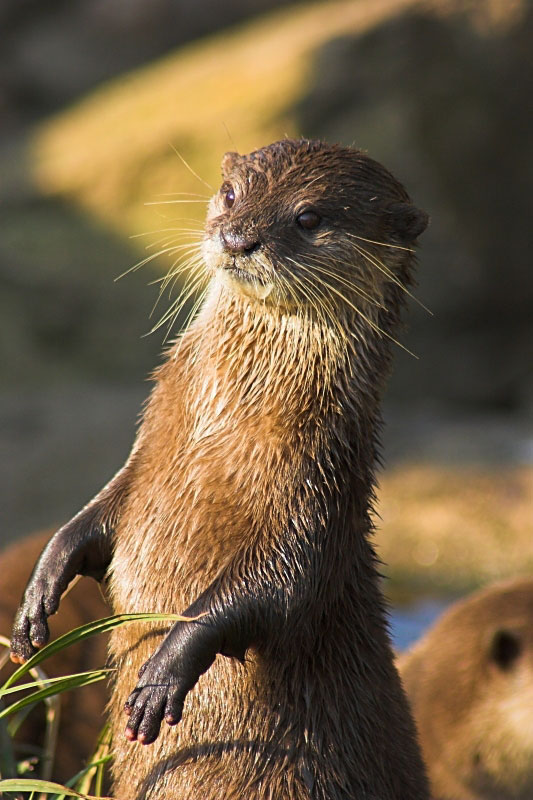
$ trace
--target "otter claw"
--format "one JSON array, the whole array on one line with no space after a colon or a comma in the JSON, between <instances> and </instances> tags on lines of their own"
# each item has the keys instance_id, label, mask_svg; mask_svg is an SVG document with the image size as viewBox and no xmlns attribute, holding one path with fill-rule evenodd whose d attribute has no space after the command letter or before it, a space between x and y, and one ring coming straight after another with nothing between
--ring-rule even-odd
<instances>
[{"instance_id":1,"label":"otter claw","mask_svg":"<svg viewBox=\"0 0 533 800\"><path fill-rule=\"evenodd\" d=\"M49 641L49 631L43 598L41 595L38 601L30 599L24 601L15 618L11 640L11 660L17 663L23 663L28 660Z\"/></svg>"},{"instance_id":2,"label":"otter claw","mask_svg":"<svg viewBox=\"0 0 533 800\"><path fill-rule=\"evenodd\" d=\"M125 704L125 712L129 717L125 732L126 737L131 741L137 740L143 744L151 744L158 737L163 719L170 725L176 725L181 718L181 711L183 707L183 701L179 696L179 692L177 686L158 686L150 685L134 690Z\"/></svg>"},{"instance_id":3,"label":"otter claw","mask_svg":"<svg viewBox=\"0 0 533 800\"><path fill-rule=\"evenodd\" d=\"M26 659L25 659L17 654L12 650L10 652L10 659L13 663L21 665L25 663Z\"/></svg>"}]
</instances>

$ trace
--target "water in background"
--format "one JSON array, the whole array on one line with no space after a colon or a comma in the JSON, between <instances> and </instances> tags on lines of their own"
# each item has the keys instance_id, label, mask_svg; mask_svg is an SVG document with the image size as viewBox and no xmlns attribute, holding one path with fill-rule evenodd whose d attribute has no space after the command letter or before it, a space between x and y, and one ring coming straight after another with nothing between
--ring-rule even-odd
<instances>
[{"instance_id":1,"label":"water in background","mask_svg":"<svg viewBox=\"0 0 533 800\"><path fill-rule=\"evenodd\" d=\"M424 598L409 606L391 609L390 616L390 628L394 648L400 651L404 650L413 644L438 617L450 603L450 598Z\"/></svg>"}]
</instances>

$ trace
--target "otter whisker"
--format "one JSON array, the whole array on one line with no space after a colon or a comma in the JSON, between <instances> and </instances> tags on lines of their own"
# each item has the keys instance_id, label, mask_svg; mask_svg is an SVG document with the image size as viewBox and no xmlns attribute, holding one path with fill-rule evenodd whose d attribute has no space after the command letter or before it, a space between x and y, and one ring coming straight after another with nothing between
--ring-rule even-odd
<instances>
[{"instance_id":1,"label":"otter whisker","mask_svg":"<svg viewBox=\"0 0 533 800\"><path fill-rule=\"evenodd\" d=\"M200 203L207 204L209 200L189 199L190 200L182 199L175 199L172 200L148 201L144 203L145 206L160 205L172 204L191 203Z\"/></svg>"},{"instance_id":2,"label":"otter whisker","mask_svg":"<svg viewBox=\"0 0 533 800\"><path fill-rule=\"evenodd\" d=\"M211 192L215 191L213 187L207 182L198 175L188 163L178 150L177 150L175 146L170 143L170 146L178 157L193 176L206 186Z\"/></svg>"},{"instance_id":3,"label":"otter whisker","mask_svg":"<svg viewBox=\"0 0 533 800\"><path fill-rule=\"evenodd\" d=\"M187 331L195 317L198 311L201 307L205 299L209 287L207 283L200 291L196 300L193 304L176 339L176 349L173 356L174 358L178 358L179 353ZM166 341L170 332L170 325L165 336L164 341ZM184 369L188 370L189 366L189 362Z\"/></svg>"},{"instance_id":4,"label":"otter whisker","mask_svg":"<svg viewBox=\"0 0 533 800\"><path fill-rule=\"evenodd\" d=\"M204 289L200 291L185 319L178 336L179 342L183 341L184 335L194 319L204 300L207 292L207 287L204 287ZM163 342L167 341L173 328L176 317L174 317L169 323L164 337ZM195 291L199 291L197 286ZM182 310L181 308L178 313Z\"/></svg>"},{"instance_id":5,"label":"otter whisker","mask_svg":"<svg viewBox=\"0 0 533 800\"><path fill-rule=\"evenodd\" d=\"M311 281L305 281L309 289L313 291L319 301L321 306L326 312L326 320L328 318L338 324L338 314L335 312L334 307L326 297L325 295L319 292ZM289 257L288 260L292 262L298 268L303 270L312 276L313 274L313 269L301 262ZM329 284L323 280L323 285L329 288ZM298 277L303 278L303 275Z\"/></svg>"},{"instance_id":6,"label":"otter whisker","mask_svg":"<svg viewBox=\"0 0 533 800\"><path fill-rule=\"evenodd\" d=\"M406 251L411 253L415 253L415 249L410 247L391 244L366 238L359 235L354 234L350 232L346 232L349 237L358 239L362 241L380 246Z\"/></svg>"},{"instance_id":7,"label":"otter whisker","mask_svg":"<svg viewBox=\"0 0 533 800\"><path fill-rule=\"evenodd\" d=\"M157 194L160 196L186 196L200 198L210 200L212 196L198 193L184 192L162 192Z\"/></svg>"},{"instance_id":8,"label":"otter whisker","mask_svg":"<svg viewBox=\"0 0 533 800\"><path fill-rule=\"evenodd\" d=\"M173 233L171 227L167 232L159 231L165 235L146 245L146 250L166 240L170 241L187 238L193 241L201 242L204 237L203 236L201 231L189 230L184 229L180 230L176 229Z\"/></svg>"},{"instance_id":9,"label":"otter whisker","mask_svg":"<svg viewBox=\"0 0 533 800\"><path fill-rule=\"evenodd\" d=\"M334 307L326 297L318 292L313 282L302 276L295 275L294 277L298 283L304 294L309 300L316 313L319 320L322 319L324 323L329 326L333 325L337 331L341 341L346 339L346 331L343 329ZM305 269L304 265L289 258L296 265ZM306 270L311 274L312 270Z\"/></svg>"},{"instance_id":10,"label":"otter whisker","mask_svg":"<svg viewBox=\"0 0 533 800\"><path fill-rule=\"evenodd\" d=\"M198 233L204 235L205 231L199 220L195 218L185 217L178 217L173 220L176 221L182 221L198 223L199 227L197 228L171 227L161 228L136 234L129 235L130 240L146 236L173 231L184 231Z\"/></svg>"},{"instance_id":11,"label":"otter whisker","mask_svg":"<svg viewBox=\"0 0 533 800\"><path fill-rule=\"evenodd\" d=\"M198 310L201 306L204 300L208 287L207 282L204 287L200 292L197 299L191 309L184 322L182 329L182 334L187 330ZM198 291L202 284L200 282L194 287L194 291Z\"/></svg>"},{"instance_id":12,"label":"otter whisker","mask_svg":"<svg viewBox=\"0 0 533 800\"><path fill-rule=\"evenodd\" d=\"M202 245L202 239L197 237L192 238L191 234L179 234L177 235L164 237L155 242L145 246L145 250L149 250L155 247L171 247L175 245L180 245L184 249L188 246L199 249Z\"/></svg>"},{"instance_id":13,"label":"otter whisker","mask_svg":"<svg viewBox=\"0 0 533 800\"><path fill-rule=\"evenodd\" d=\"M364 257L367 261L377 267L379 271L380 271L407 294L409 293L407 288L382 261L359 245L353 244L358 253Z\"/></svg>"},{"instance_id":14,"label":"otter whisker","mask_svg":"<svg viewBox=\"0 0 533 800\"><path fill-rule=\"evenodd\" d=\"M324 325L328 327L333 326L339 336L340 341L347 341L346 331L344 330L334 307L328 300L317 291L312 281L304 276L297 276L296 280L299 284L305 296L314 298L313 305L317 313L318 318L322 320Z\"/></svg>"},{"instance_id":15,"label":"otter whisker","mask_svg":"<svg viewBox=\"0 0 533 800\"><path fill-rule=\"evenodd\" d=\"M165 241L161 240L160 242L154 244L154 246L165 247L178 247L178 244L180 249L176 249L177 254L181 252L180 259L185 251L190 247L191 251L195 250L200 251L202 247L202 242L189 240L185 241L181 241L174 239L168 239ZM148 246L144 249L148 250L150 249Z\"/></svg>"},{"instance_id":16,"label":"otter whisker","mask_svg":"<svg viewBox=\"0 0 533 800\"><path fill-rule=\"evenodd\" d=\"M138 262L114 279L116 282L130 273L136 271L147 264L153 261L159 257L168 253L174 253L187 247L200 249L201 243L199 242L189 242L178 245L170 245L162 248L156 252L151 254Z\"/></svg>"},{"instance_id":17,"label":"otter whisker","mask_svg":"<svg viewBox=\"0 0 533 800\"><path fill-rule=\"evenodd\" d=\"M176 276L185 272L192 266L196 264L204 264L201 247L195 245L189 247L188 251L179 253L177 257L172 263L163 279L163 288Z\"/></svg>"},{"instance_id":18,"label":"otter whisker","mask_svg":"<svg viewBox=\"0 0 533 800\"><path fill-rule=\"evenodd\" d=\"M169 328L165 337L165 342L177 317L186 303L196 292L201 285L204 279L203 275L191 276L191 280L179 297L171 304L167 310L149 332L150 333L154 332L167 322L169 322Z\"/></svg>"},{"instance_id":19,"label":"otter whisker","mask_svg":"<svg viewBox=\"0 0 533 800\"><path fill-rule=\"evenodd\" d=\"M278 282L286 297L292 298L295 307L287 314L281 311L281 320L276 324L287 326L294 317L298 320L298 324L292 326L292 335L286 337L286 341L289 345L289 351L285 348L280 352L278 338L270 338L270 361L268 371L268 380L276 384L281 380L290 380L292 389L292 380L294 376L291 372L285 373L282 367L283 363L291 364L297 359L309 363L313 354L310 342L311 334L314 324L311 315L311 307L314 307L318 319L322 319L322 313L311 294L305 291L305 287L300 286L300 291L306 301L304 304L291 283L283 274L277 274ZM310 385L312 378L311 370L307 370L304 380L306 386ZM258 384L257 388L258 400L263 392ZM264 403L268 398L264 394Z\"/></svg>"},{"instance_id":20,"label":"otter whisker","mask_svg":"<svg viewBox=\"0 0 533 800\"><path fill-rule=\"evenodd\" d=\"M418 360L418 357L400 342L396 340L393 336L383 329L356 306L341 292L324 280L324 286L339 296L341 300L353 309L358 315L364 319L367 323L377 334L382 335L388 338L394 343L406 352ZM304 265L299 264L301 268L306 269ZM312 270L308 269L307 270L312 276Z\"/></svg>"},{"instance_id":21,"label":"otter whisker","mask_svg":"<svg viewBox=\"0 0 533 800\"><path fill-rule=\"evenodd\" d=\"M191 274L190 280L186 282L178 302L175 304L174 313L171 324L172 326L190 298L197 294L199 290L205 282L205 275L201 272L198 271ZM182 327L183 329L187 329L191 315L192 315L190 311ZM199 298L197 297L193 307L194 308Z\"/></svg>"},{"instance_id":22,"label":"otter whisker","mask_svg":"<svg viewBox=\"0 0 533 800\"><path fill-rule=\"evenodd\" d=\"M303 289L306 296L311 299L312 306L316 312L318 319L325 323L332 322L337 327L338 320L333 308L327 299L321 295L315 288L312 282L301 275L298 279L301 288ZM339 332L341 330L339 326Z\"/></svg>"},{"instance_id":23,"label":"otter whisker","mask_svg":"<svg viewBox=\"0 0 533 800\"><path fill-rule=\"evenodd\" d=\"M327 307L325 303L325 298L323 298L309 285L309 289L314 292L315 296L313 300L305 291L302 284L300 282L300 288L305 297L308 299L311 306L319 319L323 319L326 324L329 319L337 329L342 338L344 333L332 308ZM284 279L288 293L293 297L299 315L302 320L309 317L309 309L302 303L293 289L290 281ZM288 260L298 266L298 262L290 257ZM275 253L272 253L273 259L275 259ZM280 278L284 276L279 274Z\"/></svg>"},{"instance_id":24,"label":"otter whisker","mask_svg":"<svg viewBox=\"0 0 533 800\"><path fill-rule=\"evenodd\" d=\"M201 245L191 242L178 246L172 247L171 254L176 256L167 270L166 274L167 276L175 269L180 270L184 268L183 266L188 258L199 256L201 253Z\"/></svg>"},{"instance_id":25,"label":"otter whisker","mask_svg":"<svg viewBox=\"0 0 533 800\"><path fill-rule=\"evenodd\" d=\"M161 278L161 291L163 292L169 285L174 286L180 276L199 266L203 267L203 262L198 253L185 261L178 261L174 263L165 276Z\"/></svg>"},{"instance_id":26,"label":"otter whisker","mask_svg":"<svg viewBox=\"0 0 533 800\"><path fill-rule=\"evenodd\" d=\"M189 298L189 288L192 282L198 278L198 269L200 265L198 263L195 267L193 266L178 297L174 300L155 326L148 332L151 333L172 316L171 327L176 317L181 311L181 307L184 306ZM149 320L152 317L163 295L166 286L161 286L157 297L149 314ZM169 297L171 296L175 283L180 275L176 275L169 291Z\"/></svg>"},{"instance_id":27,"label":"otter whisker","mask_svg":"<svg viewBox=\"0 0 533 800\"><path fill-rule=\"evenodd\" d=\"M175 237L170 238L164 243L164 247L168 248L168 252L178 252L184 250L188 248L200 250L201 246L201 242L188 241L180 243L176 241ZM148 245L145 249L149 249L152 245ZM153 246L157 246L155 242Z\"/></svg>"},{"instance_id":28,"label":"otter whisker","mask_svg":"<svg viewBox=\"0 0 533 800\"><path fill-rule=\"evenodd\" d=\"M130 273L136 271L146 264L154 260L160 256L166 253L175 251L175 247L165 247L157 252L150 255L141 260L121 274L114 279L114 281L118 281Z\"/></svg>"},{"instance_id":29,"label":"otter whisker","mask_svg":"<svg viewBox=\"0 0 533 800\"><path fill-rule=\"evenodd\" d=\"M302 310L302 305L298 298L296 293L290 282L283 275L278 272L276 275L276 281L281 287L286 296L292 299L294 306L296 315L299 320L303 319ZM270 366L275 365L276 356L274 344L272 337L269 337L270 353ZM263 265L268 272L269 265L260 258L259 263Z\"/></svg>"},{"instance_id":30,"label":"otter whisker","mask_svg":"<svg viewBox=\"0 0 533 800\"><path fill-rule=\"evenodd\" d=\"M318 271L338 281L343 285L350 289L373 305L385 311L385 306L360 287L343 276L329 269L325 269L324 266L319 266L319 263L323 265L327 263L326 261L317 261L313 255L312 259L308 260L307 264ZM349 265L349 262L340 262L345 264Z\"/></svg>"},{"instance_id":31,"label":"otter whisker","mask_svg":"<svg viewBox=\"0 0 533 800\"><path fill-rule=\"evenodd\" d=\"M354 243L356 249L367 261L375 266L387 277L394 283L415 302L433 317L433 312L421 301L407 289L407 288L386 266L382 261L362 247Z\"/></svg>"},{"instance_id":32,"label":"otter whisker","mask_svg":"<svg viewBox=\"0 0 533 800\"><path fill-rule=\"evenodd\" d=\"M385 309L382 303L366 291L360 286L350 282L345 276L331 271L331 261L315 253L311 256L306 256L309 265L316 263L328 268L324 274L329 274L337 280L345 285L352 291L359 295L370 303L380 308ZM337 263L353 269L353 263L345 260L338 259ZM277 241L280 237L275 237ZM290 259L295 263L294 259Z\"/></svg>"},{"instance_id":33,"label":"otter whisker","mask_svg":"<svg viewBox=\"0 0 533 800\"><path fill-rule=\"evenodd\" d=\"M165 276L157 279L152 283L160 282L161 284L159 294L151 311L149 316L151 317L166 288L171 284L170 294L175 283L181 274L188 271L193 272L199 267L203 265L203 263L198 254L192 256L184 262L175 262Z\"/></svg>"},{"instance_id":34,"label":"otter whisker","mask_svg":"<svg viewBox=\"0 0 533 800\"><path fill-rule=\"evenodd\" d=\"M306 350L305 358L307 362L314 366L318 360L322 366L322 375L318 383L318 394L316 398L321 406L326 402L334 370L333 365L337 363L337 358L332 356L331 349L332 343L336 354L345 349L348 343L348 338L333 307L325 299L316 293L313 282L300 275L293 278L307 302L303 307L304 320L303 331L308 333L304 338ZM337 331L338 339L312 334L317 324L329 331ZM308 370L306 377L306 384L310 386L313 381L312 370ZM312 309L318 315L315 321L311 316ZM295 352L295 356L301 358L301 354ZM333 373L329 371L329 366L333 368ZM316 392L317 383L314 387Z\"/></svg>"}]
</instances>

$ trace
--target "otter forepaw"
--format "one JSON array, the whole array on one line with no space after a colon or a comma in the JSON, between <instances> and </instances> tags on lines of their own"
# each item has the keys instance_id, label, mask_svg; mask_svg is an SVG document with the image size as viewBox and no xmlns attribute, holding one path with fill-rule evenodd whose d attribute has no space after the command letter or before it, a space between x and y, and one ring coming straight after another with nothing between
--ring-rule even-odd
<instances>
[{"instance_id":1,"label":"otter forepaw","mask_svg":"<svg viewBox=\"0 0 533 800\"><path fill-rule=\"evenodd\" d=\"M155 741L159 734L161 725L164 719L169 725L175 725L181 720L182 712L187 690L183 691L179 686L153 683L142 687L138 687L132 692L125 705L125 711L129 718L125 733L127 738L131 741L137 740L143 744L150 744Z\"/></svg>"},{"instance_id":2,"label":"otter forepaw","mask_svg":"<svg viewBox=\"0 0 533 800\"><path fill-rule=\"evenodd\" d=\"M48 599L43 591L38 590L25 597L22 604L17 613L13 628L11 640L11 660L17 663L23 663L28 660L42 647L49 641L49 630L47 618L57 610L59 599L52 596Z\"/></svg>"},{"instance_id":3,"label":"otter forepaw","mask_svg":"<svg viewBox=\"0 0 533 800\"><path fill-rule=\"evenodd\" d=\"M125 733L127 738L132 741L137 740L144 744L150 744L157 738L163 719L170 725L175 725L180 721L186 696L196 683L202 673L210 667L221 647L221 634L215 625L204 622L177 622L155 653L140 669L138 684L127 700L124 709L129 718Z\"/></svg>"}]
</instances>

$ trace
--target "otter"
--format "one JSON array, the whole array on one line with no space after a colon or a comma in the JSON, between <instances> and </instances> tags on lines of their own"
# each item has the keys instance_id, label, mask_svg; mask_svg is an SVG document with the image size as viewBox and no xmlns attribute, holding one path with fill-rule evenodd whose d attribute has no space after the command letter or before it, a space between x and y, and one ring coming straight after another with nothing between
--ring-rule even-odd
<instances>
[{"instance_id":1,"label":"otter","mask_svg":"<svg viewBox=\"0 0 533 800\"><path fill-rule=\"evenodd\" d=\"M533 579L521 578L499 583L476 593L453 605L412 649L399 658L399 668L414 713L434 797L443 800L530 800L533 796Z\"/></svg>"},{"instance_id":2,"label":"otter","mask_svg":"<svg viewBox=\"0 0 533 800\"><path fill-rule=\"evenodd\" d=\"M60 782L66 781L83 768L94 752L103 722L103 715L107 699L105 684L101 682L61 695L58 741L53 758L51 777ZM3 549L0 554L0 634L8 635L23 591L35 562L54 531L44 530L27 536ZM52 634L57 637L80 625L108 615L109 609L102 596L99 586L93 582L78 582L63 600L60 613L51 621ZM67 648L44 662L41 667L49 677L64 675L100 668L106 659L106 643L103 636ZM45 727L45 713L43 704L39 704L29 715L17 732L15 739L15 755L22 758L39 752L44 743ZM7 678L7 666L1 672L2 679ZM36 769L36 774L41 774L41 764Z\"/></svg>"},{"instance_id":3,"label":"otter","mask_svg":"<svg viewBox=\"0 0 533 800\"><path fill-rule=\"evenodd\" d=\"M155 374L156 381L132 452L124 467L74 519L55 534L37 564L16 617L12 638L13 659L26 660L48 639L47 617L55 612L62 592L76 573L107 580L114 611L180 612L188 618L169 627L136 625L114 631L109 649L117 671L110 708L114 744L113 795L117 798L292 800L418 800L429 795L411 714L394 663L371 533L381 396L391 361L391 343L412 278L415 240L427 225L427 215L414 206L404 188L385 168L357 149L306 139L280 141L246 155L227 153L222 162L223 183L209 205L202 254L211 281L201 310ZM124 738L123 709L129 717Z\"/></svg>"}]
</instances>

